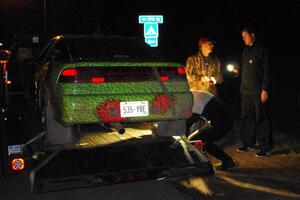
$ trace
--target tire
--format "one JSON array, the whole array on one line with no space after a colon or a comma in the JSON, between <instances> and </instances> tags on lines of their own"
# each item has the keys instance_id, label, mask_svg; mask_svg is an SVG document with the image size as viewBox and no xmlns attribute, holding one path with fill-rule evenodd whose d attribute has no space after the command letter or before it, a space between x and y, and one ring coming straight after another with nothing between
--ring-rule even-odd
<instances>
[{"instance_id":1,"label":"tire","mask_svg":"<svg viewBox=\"0 0 300 200\"><path fill-rule=\"evenodd\" d=\"M49 100L46 101L48 102L44 104L43 108L44 108L42 112L44 113L45 118L44 122L45 140L45 145L48 146L57 145L70 144L74 143L78 141L80 137L80 133L78 128L77 126L65 127L59 123L59 122L54 119L54 110Z\"/></svg>"}]
</instances>

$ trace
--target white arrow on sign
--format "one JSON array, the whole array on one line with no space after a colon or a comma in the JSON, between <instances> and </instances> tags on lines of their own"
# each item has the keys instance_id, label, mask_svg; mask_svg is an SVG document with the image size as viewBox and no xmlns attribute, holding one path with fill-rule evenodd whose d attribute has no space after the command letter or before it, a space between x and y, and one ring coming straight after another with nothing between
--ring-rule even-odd
<instances>
[{"instance_id":1,"label":"white arrow on sign","mask_svg":"<svg viewBox=\"0 0 300 200\"><path fill-rule=\"evenodd\" d=\"M154 39L148 39L147 42L149 44L155 44L156 42L156 40Z\"/></svg>"},{"instance_id":2,"label":"white arrow on sign","mask_svg":"<svg viewBox=\"0 0 300 200\"><path fill-rule=\"evenodd\" d=\"M146 33L146 35L157 35L157 34L151 25L150 27Z\"/></svg>"},{"instance_id":3,"label":"white arrow on sign","mask_svg":"<svg viewBox=\"0 0 300 200\"><path fill-rule=\"evenodd\" d=\"M146 43L152 47L157 47L158 45L158 38L156 37L146 37L145 40Z\"/></svg>"}]
</instances>

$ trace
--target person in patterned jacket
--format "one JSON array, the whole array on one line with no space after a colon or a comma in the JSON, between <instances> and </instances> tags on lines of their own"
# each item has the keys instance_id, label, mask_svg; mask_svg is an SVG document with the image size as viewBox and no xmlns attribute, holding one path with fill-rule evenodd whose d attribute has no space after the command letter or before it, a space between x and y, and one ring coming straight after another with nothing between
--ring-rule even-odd
<instances>
[{"instance_id":1,"label":"person in patterned jacket","mask_svg":"<svg viewBox=\"0 0 300 200\"><path fill-rule=\"evenodd\" d=\"M211 55L214 47L214 42L210 39L206 37L202 37L198 43L199 47L199 51L194 55L188 57L185 67L188 81L189 85L191 91L195 91L204 90L209 92L217 96L217 91L216 84L222 83L223 77L220 68L220 63L219 59Z\"/></svg>"}]
</instances>

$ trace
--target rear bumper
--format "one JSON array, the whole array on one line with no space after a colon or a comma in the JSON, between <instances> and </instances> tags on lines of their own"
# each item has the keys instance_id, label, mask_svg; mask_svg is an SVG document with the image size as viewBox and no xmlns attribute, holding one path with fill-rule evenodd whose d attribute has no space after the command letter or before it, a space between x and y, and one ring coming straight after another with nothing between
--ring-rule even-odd
<instances>
[{"instance_id":1,"label":"rear bumper","mask_svg":"<svg viewBox=\"0 0 300 200\"><path fill-rule=\"evenodd\" d=\"M58 101L57 106L58 110L56 118L62 125L69 126L79 124L109 123L114 122L141 122L158 121L186 119L191 113L192 99L190 93L174 93L176 94L164 95L166 99L172 98L166 104L161 94L113 95L63 95ZM130 101L148 101L149 115L140 117L130 117L122 118L120 115L120 102L127 102Z\"/></svg>"}]
</instances>

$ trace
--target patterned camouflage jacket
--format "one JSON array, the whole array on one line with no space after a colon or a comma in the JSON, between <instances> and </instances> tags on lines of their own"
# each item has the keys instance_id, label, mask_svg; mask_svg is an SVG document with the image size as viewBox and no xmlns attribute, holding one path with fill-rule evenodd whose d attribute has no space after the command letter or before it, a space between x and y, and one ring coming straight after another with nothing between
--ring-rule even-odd
<instances>
[{"instance_id":1,"label":"patterned camouflage jacket","mask_svg":"<svg viewBox=\"0 0 300 200\"><path fill-rule=\"evenodd\" d=\"M199 50L196 54L188 57L185 67L188 81L189 85L191 91L204 90L209 92L215 95L217 95L216 85L203 80L201 77L208 76L209 78L214 77L216 80L217 84L219 84L223 81L223 77L221 73L220 66L220 62L218 58L214 57L209 57L208 62L208 66L205 65L205 61L203 56L201 52Z\"/></svg>"}]
</instances>

